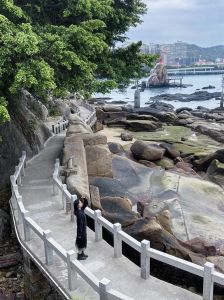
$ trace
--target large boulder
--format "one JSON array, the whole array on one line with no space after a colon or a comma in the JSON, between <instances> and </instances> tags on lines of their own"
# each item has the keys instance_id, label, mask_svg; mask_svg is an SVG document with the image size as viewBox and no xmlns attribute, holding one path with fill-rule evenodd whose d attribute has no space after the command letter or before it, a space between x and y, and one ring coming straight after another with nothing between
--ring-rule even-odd
<instances>
[{"instance_id":1,"label":"large boulder","mask_svg":"<svg viewBox=\"0 0 224 300\"><path fill-rule=\"evenodd\" d=\"M177 150L175 148L172 144L166 143L164 142L160 144L160 147L164 148L166 151L165 150L165 155L170 158L175 158L180 157L180 152Z\"/></svg>"},{"instance_id":2,"label":"large boulder","mask_svg":"<svg viewBox=\"0 0 224 300\"><path fill-rule=\"evenodd\" d=\"M146 120L153 121L157 122L158 120L157 118L150 115L144 115L134 114L130 114L128 115L127 116L127 120Z\"/></svg>"},{"instance_id":3,"label":"large boulder","mask_svg":"<svg viewBox=\"0 0 224 300\"><path fill-rule=\"evenodd\" d=\"M102 107L103 111L108 112L121 112L122 110L123 109L119 106L111 105L106 105Z\"/></svg>"},{"instance_id":4,"label":"large boulder","mask_svg":"<svg viewBox=\"0 0 224 300\"><path fill-rule=\"evenodd\" d=\"M132 141L133 139L133 135L129 133L124 132L123 134L122 132L120 136L122 141Z\"/></svg>"},{"instance_id":5,"label":"large boulder","mask_svg":"<svg viewBox=\"0 0 224 300\"><path fill-rule=\"evenodd\" d=\"M214 139L219 142L223 143L224 141L224 129L223 131L222 127L214 126L214 124L210 125L210 127L207 123L206 125L199 125L194 129L197 131Z\"/></svg>"},{"instance_id":6,"label":"large boulder","mask_svg":"<svg viewBox=\"0 0 224 300\"><path fill-rule=\"evenodd\" d=\"M88 175L94 177L94 176L107 177L113 177L112 168L112 155L107 145L95 145L91 146L89 145L85 147L86 155L86 159L87 165Z\"/></svg>"},{"instance_id":7,"label":"large boulder","mask_svg":"<svg viewBox=\"0 0 224 300\"><path fill-rule=\"evenodd\" d=\"M108 146L111 153L120 155L124 153L124 149L123 149L122 145L118 144L120 143L108 142Z\"/></svg>"},{"instance_id":8,"label":"large boulder","mask_svg":"<svg viewBox=\"0 0 224 300\"><path fill-rule=\"evenodd\" d=\"M89 145L90 146L102 144L103 145L107 144L107 139L106 135L99 133L92 133L94 134L90 134L82 135L82 137L84 145L85 146Z\"/></svg>"},{"instance_id":9,"label":"large boulder","mask_svg":"<svg viewBox=\"0 0 224 300\"><path fill-rule=\"evenodd\" d=\"M171 111L161 111L161 110L150 107L145 107L137 109L134 111L140 114L147 115L151 115L157 118L159 121L169 123L174 123L176 121L177 117L175 113Z\"/></svg>"},{"instance_id":10,"label":"large boulder","mask_svg":"<svg viewBox=\"0 0 224 300\"><path fill-rule=\"evenodd\" d=\"M159 166L167 170L172 169L174 167L174 163L173 160L166 157L163 157L163 158L155 162L157 166Z\"/></svg>"},{"instance_id":11,"label":"large boulder","mask_svg":"<svg viewBox=\"0 0 224 300\"><path fill-rule=\"evenodd\" d=\"M165 149L162 148L155 144L148 144L142 141L135 141L133 145L132 145L130 149L135 157L141 159L145 160L154 161L162 159L163 156L165 152Z\"/></svg>"},{"instance_id":12,"label":"large boulder","mask_svg":"<svg viewBox=\"0 0 224 300\"><path fill-rule=\"evenodd\" d=\"M150 131L155 131L159 128L161 127L161 123L159 122L152 121L148 120L127 120L126 123L126 129L136 132L141 131L147 131L152 132Z\"/></svg>"},{"instance_id":13,"label":"large boulder","mask_svg":"<svg viewBox=\"0 0 224 300\"><path fill-rule=\"evenodd\" d=\"M217 159L214 159L208 168L206 174L208 178L209 179L223 186L224 184L224 163L219 162Z\"/></svg>"},{"instance_id":14,"label":"large boulder","mask_svg":"<svg viewBox=\"0 0 224 300\"><path fill-rule=\"evenodd\" d=\"M168 85L169 81L168 80L168 75L167 70L165 65L159 62L160 63L157 63L155 67L151 70L150 76L148 80L148 85L151 86L155 87L156 86L164 86Z\"/></svg>"},{"instance_id":15,"label":"large boulder","mask_svg":"<svg viewBox=\"0 0 224 300\"><path fill-rule=\"evenodd\" d=\"M221 150L217 150L216 152L202 158L194 161L194 164L197 169L197 170L206 172L208 168L213 160L217 160L222 163L224 163L224 149L219 149Z\"/></svg>"},{"instance_id":16,"label":"large boulder","mask_svg":"<svg viewBox=\"0 0 224 300\"><path fill-rule=\"evenodd\" d=\"M138 215L134 212L132 210L132 206L130 201L128 198L114 197L105 197L101 198L101 205L103 209L103 216L113 223L119 223L124 227L134 224L134 222L138 219Z\"/></svg>"}]
</instances>

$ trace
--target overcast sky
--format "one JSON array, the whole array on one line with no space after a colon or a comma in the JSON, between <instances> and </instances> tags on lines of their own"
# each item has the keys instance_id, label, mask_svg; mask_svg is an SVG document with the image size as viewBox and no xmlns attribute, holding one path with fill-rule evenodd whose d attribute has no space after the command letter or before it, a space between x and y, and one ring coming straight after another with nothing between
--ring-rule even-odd
<instances>
[{"instance_id":1,"label":"overcast sky","mask_svg":"<svg viewBox=\"0 0 224 300\"><path fill-rule=\"evenodd\" d=\"M128 33L129 38L134 41L141 40L146 43L154 42L155 43L165 43L174 42L178 40L184 41L190 43L198 44L200 46L224 45L224 0L143 0L148 6L148 13L143 18L143 23L132 29Z\"/></svg>"}]
</instances>

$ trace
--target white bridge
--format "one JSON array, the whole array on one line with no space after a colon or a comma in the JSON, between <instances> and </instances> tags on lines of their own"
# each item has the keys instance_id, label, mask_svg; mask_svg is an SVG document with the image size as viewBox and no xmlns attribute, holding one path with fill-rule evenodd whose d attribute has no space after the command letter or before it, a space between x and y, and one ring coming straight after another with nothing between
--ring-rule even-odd
<instances>
[{"instance_id":1,"label":"white bridge","mask_svg":"<svg viewBox=\"0 0 224 300\"><path fill-rule=\"evenodd\" d=\"M180 76L187 75L203 75L220 74L224 74L224 69L216 69L215 67L211 66L205 66L203 67L189 67L183 68L167 69L168 74L169 76L173 76L182 75Z\"/></svg>"},{"instance_id":2,"label":"white bridge","mask_svg":"<svg viewBox=\"0 0 224 300\"><path fill-rule=\"evenodd\" d=\"M216 272L212 263L206 263L203 267L161 252L150 247L150 241L144 240L140 242L131 237L123 231L120 224L112 224L104 218L99 210L95 211L89 208L85 209L86 214L93 219L95 226L95 231L88 229L88 249L89 259L81 262L76 259L75 244L75 225L72 204L77 195L71 195L59 176L60 165L58 158L62 148L65 135L64 130L67 125L67 120L56 124L53 128L57 134L50 138L41 152L28 161L24 151L11 179L12 197L10 201L12 215L17 236L22 247L38 267L65 299L99 299L104 300L135 299L147 300L151 299L168 300L195 300L199 299L212 300L214 283L224 285L224 274ZM150 275L150 258L199 276L203 279L203 296L197 295L189 291L157 279ZM140 268L122 255L122 241L140 253L141 261ZM104 227L113 235L114 246L112 247L103 240L101 232ZM93 109L84 120L92 124L95 112ZM79 114L82 118L82 110Z\"/></svg>"}]
</instances>

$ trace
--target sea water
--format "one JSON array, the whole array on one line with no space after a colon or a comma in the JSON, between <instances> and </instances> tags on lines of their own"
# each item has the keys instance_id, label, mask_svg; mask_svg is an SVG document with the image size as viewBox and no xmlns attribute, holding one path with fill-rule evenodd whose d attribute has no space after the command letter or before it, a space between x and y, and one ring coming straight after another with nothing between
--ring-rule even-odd
<instances>
[{"instance_id":1,"label":"sea water","mask_svg":"<svg viewBox=\"0 0 224 300\"><path fill-rule=\"evenodd\" d=\"M141 93L141 106L147 106L146 102L150 100L150 96L151 97L165 93L173 94L177 93L190 94L195 92L199 89L200 91L204 87L211 85L216 87L213 89L208 89L207 92L221 92L221 87L222 75L195 75L193 76L183 76L183 84L192 85L185 88L181 87L173 87L153 88L145 89L145 91ZM111 98L108 102L116 100L117 101L121 100L125 101L129 104L133 105L135 89L131 89L133 84L126 89L122 91L118 90L114 90L108 94L95 94L95 97L106 97ZM172 105L176 108L184 107L185 106L193 108L193 109L200 105L211 109L219 106L219 100L211 99L212 100L200 101L183 102L177 101L163 101ZM140 82L143 80L148 80L144 77Z\"/></svg>"}]
</instances>

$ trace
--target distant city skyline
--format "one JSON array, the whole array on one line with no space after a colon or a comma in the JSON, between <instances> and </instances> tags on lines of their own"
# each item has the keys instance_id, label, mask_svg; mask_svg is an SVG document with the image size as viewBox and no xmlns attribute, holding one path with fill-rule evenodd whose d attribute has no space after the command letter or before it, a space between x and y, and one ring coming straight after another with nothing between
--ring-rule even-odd
<instances>
[{"instance_id":1,"label":"distant city skyline","mask_svg":"<svg viewBox=\"0 0 224 300\"><path fill-rule=\"evenodd\" d=\"M224 0L218 0L213 1L209 0L144 0L148 7L148 11L146 15L143 16L143 23L134 28L130 29L127 35L131 41L137 41L142 40L143 43L156 43L160 44L167 43L173 43L180 40L190 44L195 44L204 47L209 47L219 45L224 45L223 33L224 29L223 15L224 7Z\"/></svg>"}]
</instances>

